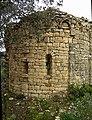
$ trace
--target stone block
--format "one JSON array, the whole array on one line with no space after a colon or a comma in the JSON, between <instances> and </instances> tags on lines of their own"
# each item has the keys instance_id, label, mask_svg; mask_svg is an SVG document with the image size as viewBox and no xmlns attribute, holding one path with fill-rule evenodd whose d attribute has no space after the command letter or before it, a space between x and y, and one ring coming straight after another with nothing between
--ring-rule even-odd
<instances>
[{"instance_id":1,"label":"stone block","mask_svg":"<svg viewBox=\"0 0 92 120\"><path fill-rule=\"evenodd\" d=\"M76 32L74 28L71 28L70 33L70 35L75 36L76 34Z\"/></svg>"},{"instance_id":2,"label":"stone block","mask_svg":"<svg viewBox=\"0 0 92 120\"><path fill-rule=\"evenodd\" d=\"M65 36L65 33L61 31L60 34L60 36L63 36L61 37Z\"/></svg>"},{"instance_id":3,"label":"stone block","mask_svg":"<svg viewBox=\"0 0 92 120\"><path fill-rule=\"evenodd\" d=\"M63 36L63 41L64 43L68 43L68 39L70 38L64 37Z\"/></svg>"},{"instance_id":4,"label":"stone block","mask_svg":"<svg viewBox=\"0 0 92 120\"><path fill-rule=\"evenodd\" d=\"M62 42L62 37L55 37L55 38L54 42L58 43L56 42Z\"/></svg>"},{"instance_id":5,"label":"stone block","mask_svg":"<svg viewBox=\"0 0 92 120\"><path fill-rule=\"evenodd\" d=\"M70 40L67 42L72 43L72 38L67 39Z\"/></svg>"},{"instance_id":6,"label":"stone block","mask_svg":"<svg viewBox=\"0 0 92 120\"><path fill-rule=\"evenodd\" d=\"M60 34L59 32L54 32L53 35L53 36L57 37L56 36L58 37Z\"/></svg>"}]
</instances>

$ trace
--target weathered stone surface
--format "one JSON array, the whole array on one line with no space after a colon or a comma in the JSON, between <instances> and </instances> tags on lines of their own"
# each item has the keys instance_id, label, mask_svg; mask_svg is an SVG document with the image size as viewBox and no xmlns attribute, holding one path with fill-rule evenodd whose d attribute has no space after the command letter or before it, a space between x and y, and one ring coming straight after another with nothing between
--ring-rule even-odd
<instances>
[{"instance_id":1,"label":"weathered stone surface","mask_svg":"<svg viewBox=\"0 0 92 120\"><path fill-rule=\"evenodd\" d=\"M30 24L30 21L27 22L27 18L24 23L22 23L22 28L21 27L16 30L12 24L13 28L9 28L10 30L11 36L10 34L10 39L16 39L16 42L9 45L9 48L7 48L8 61L9 65L9 86L10 90L15 92L18 93L22 93L29 96L38 97L48 98L53 94L57 93L61 91L66 91L68 88L68 83L77 83L79 84L84 83L88 83L92 84L92 23L90 22L85 22L85 19L79 18L77 18L71 15L66 14L68 13L61 12L61 14L57 12L55 18L52 23L53 23L51 27L43 34L43 40L41 35L40 41L37 41L34 34L32 34L27 29L29 26L23 25L25 24L29 22ZM47 55L51 55L50 64L50 73L48 73L47 64L47 60L48 61ZM26 28L26 29L23 29L23 26L25 26ZM8 36L6 33L6 40ZM15 37L17 34L17 38ZM18 42L17 40L18 38L19 40Z\"/></svg>"}]
</instances>

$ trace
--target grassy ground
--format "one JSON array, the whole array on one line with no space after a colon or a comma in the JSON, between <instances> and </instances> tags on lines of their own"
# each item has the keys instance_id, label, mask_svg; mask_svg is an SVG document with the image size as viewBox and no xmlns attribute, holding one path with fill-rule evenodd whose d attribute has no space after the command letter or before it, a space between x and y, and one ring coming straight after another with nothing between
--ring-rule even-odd
<instances>
[{"instance_id":1,"label":"grassy ground","mask_svg":"<svg viewBox=\"0 0 92 120\"><path fill-rule=\"evenodd\" d=\"M71 85L69 89L70 89L69 92L68 96L63 98L59 96L54 96L54 98L50 100L41 99L35 98L29 98L31 99L24 97L26 96L21 95L17 95L5 90L2 94L2 111L3 119L1 120L92 120L92 86L88 85L84 85L80 87L73 85Z\"/></svg>"},{"instance_id":2,"label":"grassy ground","mask_svg":"<svg viewBox=\"0 0 92 120\"><path fill-rule=\"evenodd\" d=\"M3 120L55 120L55 117L58 116L58 115L61 109L61 113L66 107L66 104L64 102L66 101L59 101L59 103L57 98L57 101L49 100L34 98L27 99L22 95L15 95L7 91L3 94L3 112L2 110L3 114Z\"/></svg>"}]
</instances>

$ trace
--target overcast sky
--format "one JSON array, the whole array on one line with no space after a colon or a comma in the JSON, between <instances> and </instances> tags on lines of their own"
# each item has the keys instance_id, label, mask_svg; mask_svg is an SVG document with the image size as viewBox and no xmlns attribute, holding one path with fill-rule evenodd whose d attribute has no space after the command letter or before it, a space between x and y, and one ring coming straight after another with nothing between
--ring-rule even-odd
<instances>
[{"instance_id":1,"label":"overcast sky","mask_svg":"<svg viewBox=\"0 0 92 120\"><path fill-rule=\"evenodd\" d=\"M61 11L63 11L73 15L77 17L83 17L89 19L87 20L91 20L91 0L63 0L63 5L64 6L61 6L59 7ZM54 0L54 7L58 8L58 7L56 3L60 1L62 1L62 0ZM41 1L37 4L39 5L46 6L44 5L43 5L42 0L38 0Z\"/></svg>"},{"instance_id":2,"label":"overcast sky","mask_svg":"<svg viewBox=\"0 0 92 120\"><path fill-rule=\"evenodd\" d=\"M60 7L60 10L63 11L67 12L73 15L78 17L82 17L82 16L89 19L90 21L91 19L91 0L63 0L63 6Z\"/></svg>"}]
</instances>

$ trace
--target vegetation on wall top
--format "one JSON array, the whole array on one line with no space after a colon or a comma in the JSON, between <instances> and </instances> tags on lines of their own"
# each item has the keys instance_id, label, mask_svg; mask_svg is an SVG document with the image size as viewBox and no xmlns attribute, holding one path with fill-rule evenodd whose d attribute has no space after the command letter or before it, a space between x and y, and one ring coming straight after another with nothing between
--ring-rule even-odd
<instances>
[{"instance_id":1,"label":"vegetation on wall top","mask_svg":"<svg viewBox=\"0 0 92 120\"><path fill-rule=\"evenodd\" d=\"M50 28L52 24L52 20L54 17L56 12L60 10L57 9L51 8L49 8L43 11L39 11L35 12L28 16L21 18L20 22L15 24L16 23L11 23L7 25L6 33L6 37L5 42L11 42L9 43L16 42L16 40L19 40L24 37L28 38L32 38L33 37L39 41L39 40L43 35L46 31L46 30Z\"/></svg>"}]
</instances>

